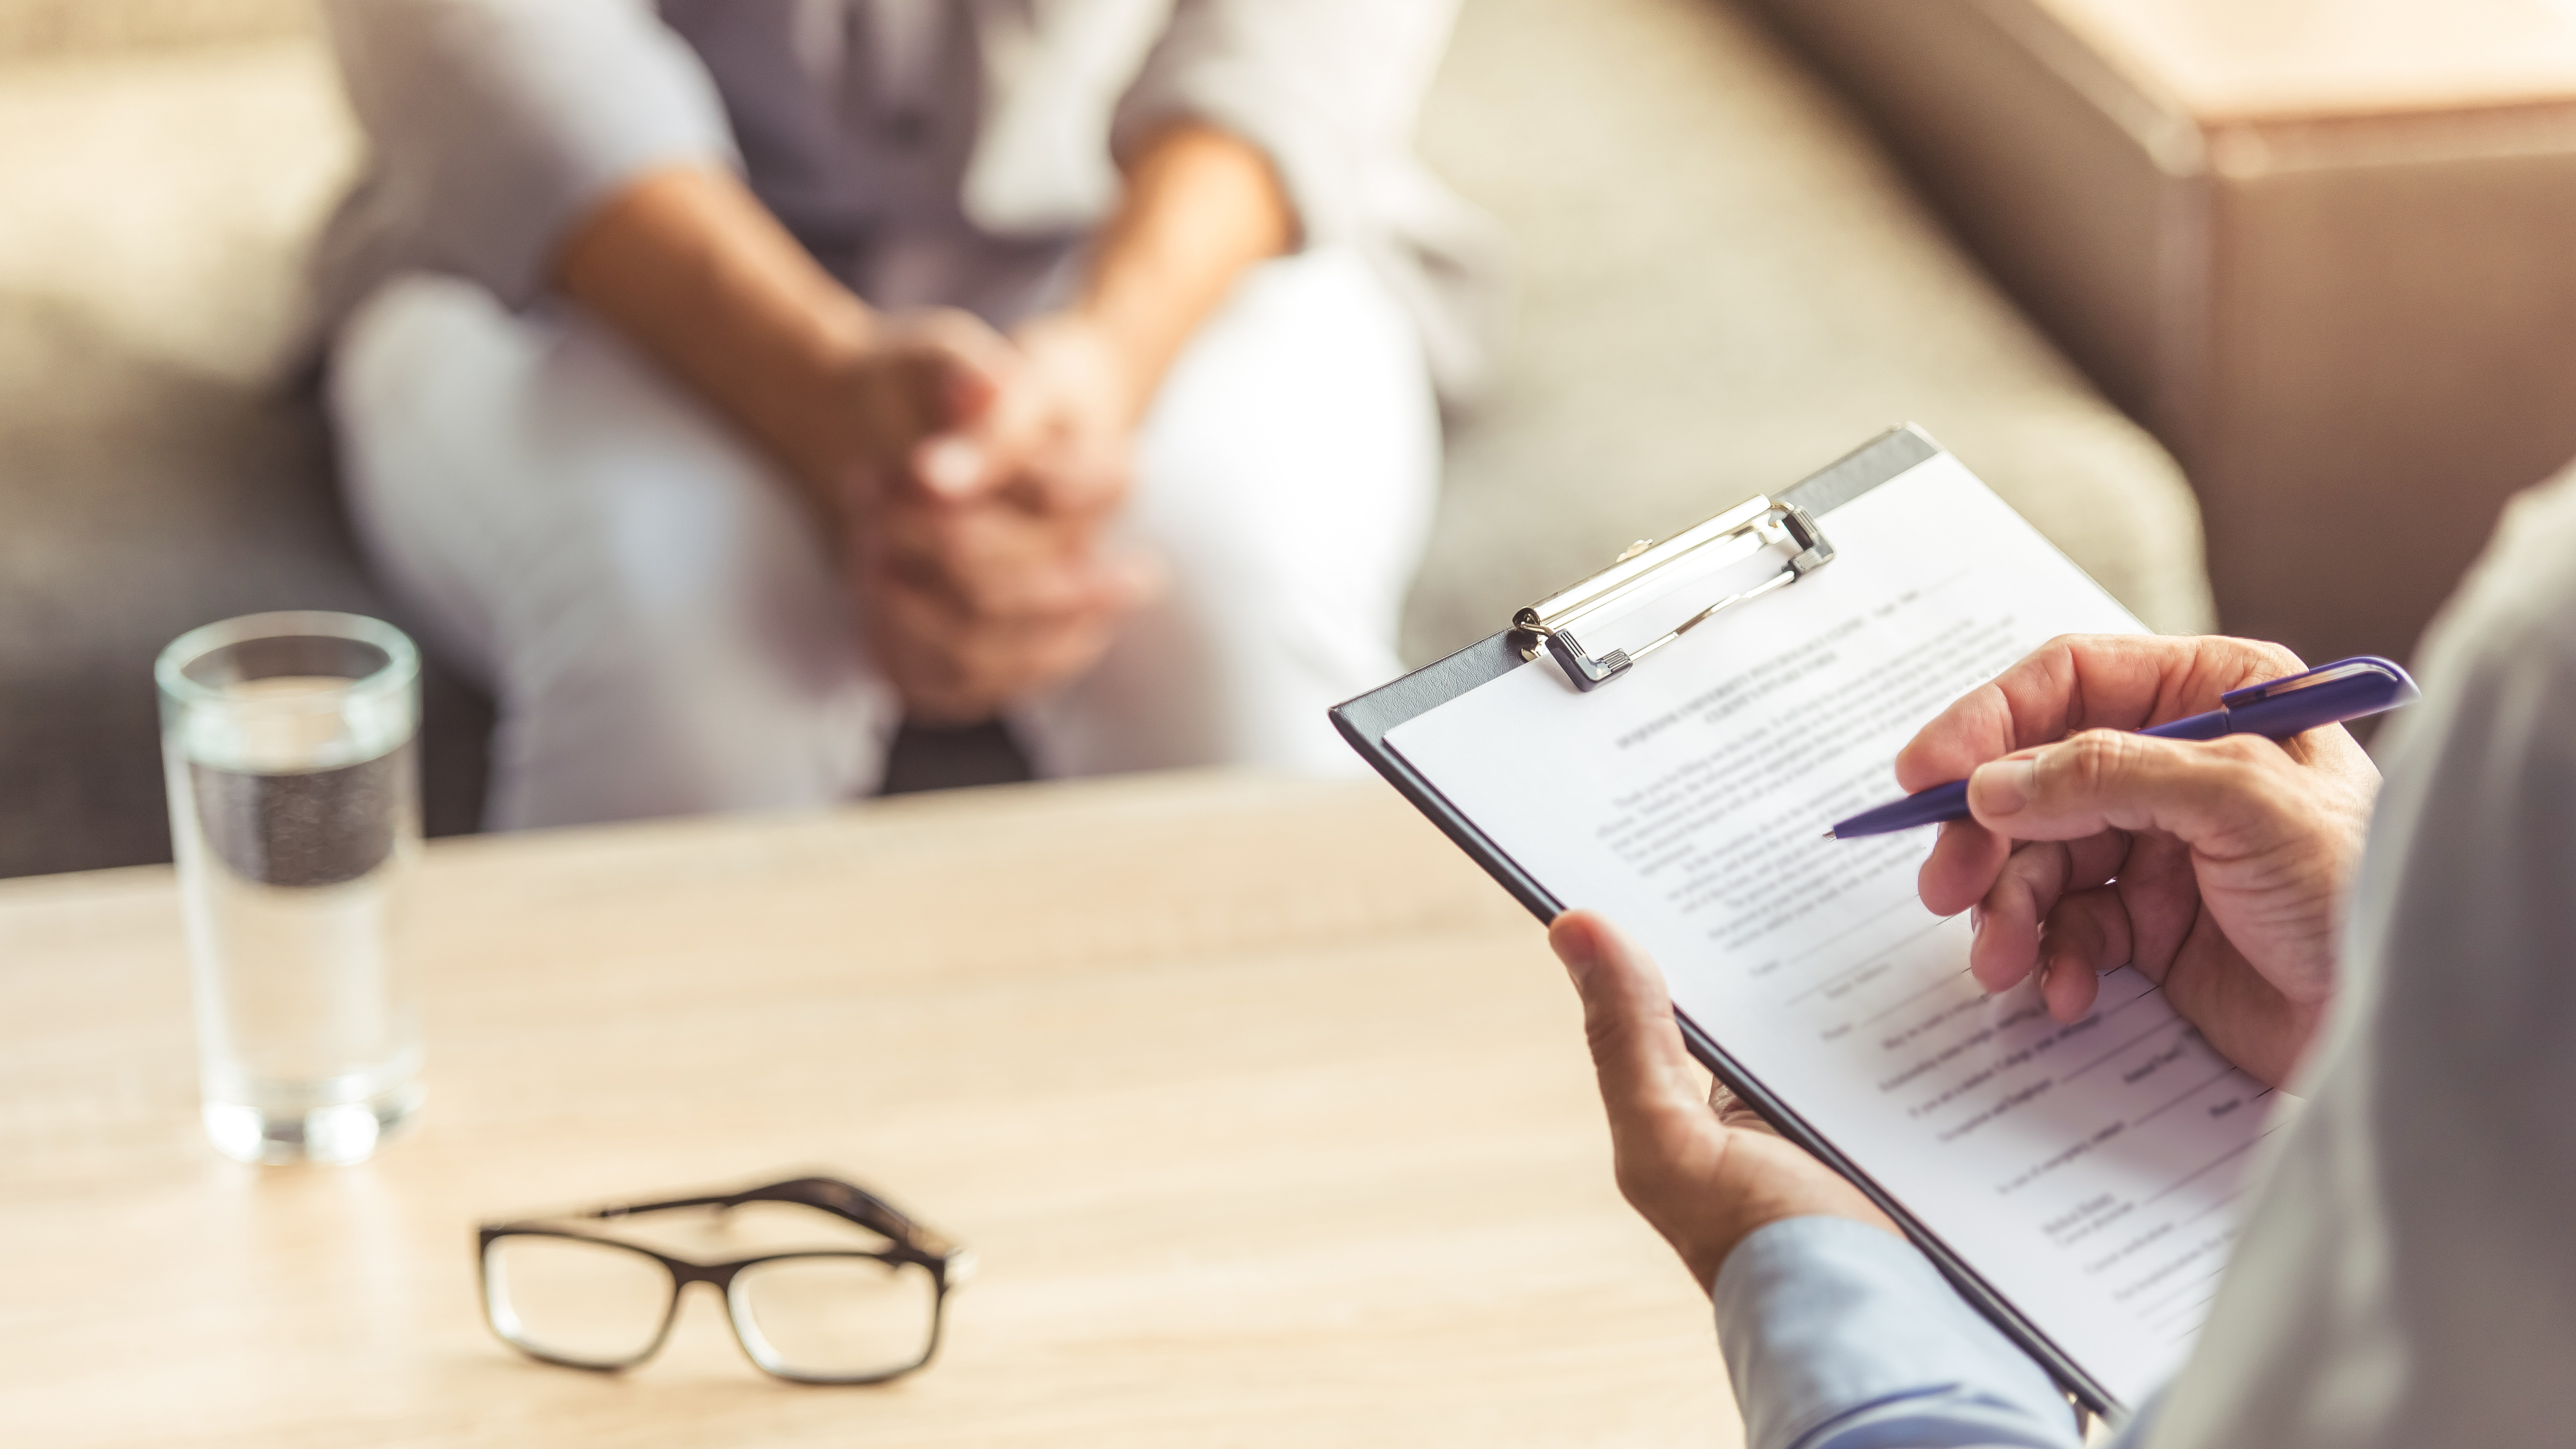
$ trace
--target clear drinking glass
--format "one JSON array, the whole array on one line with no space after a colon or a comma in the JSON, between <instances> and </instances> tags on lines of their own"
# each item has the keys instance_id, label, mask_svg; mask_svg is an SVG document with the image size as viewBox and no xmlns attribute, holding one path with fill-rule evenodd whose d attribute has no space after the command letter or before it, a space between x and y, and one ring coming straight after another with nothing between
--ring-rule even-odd
<instances>
[{"instance_id":1,"label":"clear drinking glass","mask_svg":"<svg viewBox=\"0 0 2576 1449\"><path fill-rule=\"evenodd\" d=\"M295 612L254 615L204 626L173 641L156 663L172 826L188 932L198 1024L203 1121L216 1148L243 1162L361 1162L420 1106L421 1027L411 981L397 954L391 917L419 848L418 772L419 658L412 641L386 623L344 613Z\"/></svg>"}]
</instances>

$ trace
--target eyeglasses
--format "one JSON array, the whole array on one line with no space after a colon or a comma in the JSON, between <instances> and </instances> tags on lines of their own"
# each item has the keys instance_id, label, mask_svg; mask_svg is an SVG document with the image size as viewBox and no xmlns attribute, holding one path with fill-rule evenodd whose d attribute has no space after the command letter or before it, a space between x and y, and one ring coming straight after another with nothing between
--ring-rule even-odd
<instances>
[{"instance_id":1,"label":"eyeglasses","mask_svg":"<svg viewBox=\"0 0 2576 1449\"><path fill-rule=\"evenodd\" d=\"M546 1363L601 1372L629 1369L651 1357L668 1338L683 1293L693 1283L709 1283L725 1298L735 1335L753 1363L768 1374L803 1384L856 1385L888 1381L925 1366L938 1348L947 1293L972 1276L972 1254L924 1228L872 1192L837 1178L805 1177L736 1192L584 1211L554 1219L485 1224L478 1229L478 1261L487 1321L504 1342ZM885 1247L797 1248L724 1261L699 1261L553 1223L620 1219L712 1208L722 1228L737 1210L757 1203L817 1210L870 1231Z\"/></svg>"}]
</instances>

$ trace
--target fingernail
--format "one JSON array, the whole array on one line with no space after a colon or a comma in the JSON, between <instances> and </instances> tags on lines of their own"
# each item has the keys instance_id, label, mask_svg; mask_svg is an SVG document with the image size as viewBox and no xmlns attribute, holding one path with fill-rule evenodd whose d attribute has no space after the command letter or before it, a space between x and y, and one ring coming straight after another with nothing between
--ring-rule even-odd
<instances>
[{"instance_id":1,"label":"fingernail","mask_svg":"<svg viewBox=\"0 0 2576 1449\"><path fill-rule=\"evenodd\" d=\"M1971 925L1972 934L1981 933L1983 924L1984 914L1980 903L1969 908L1968 915Z\"/></svg>"},{"instance_id":2,"label":"fingernail","mask_svg":"<svg viewBox=\"0 0 2576 1449\"><path fill-rule=\"evenodd\" d=\"M979 470L980 459L979 450L972 444L959 439L939 439L923 445L920 460L920 470L924 483L935 491L946 494L958 494L970 489Z\"/></svg>"},{"instance_id":3,"label":"fingernail","mask_svg":"<svg viewBox=\"0 0 2576 1449\"><path fill-rule=\"evenodd\" d=\"M1551 933L1551 942L1570 978L1578 987L1582 985L1595 964L1595 938L1589 930L1577 927Z\"/></svg>"},{"instance_id":4,"label":"fingernail","mask_svg":"<svg viewBox=\"0 0 2576 1449\"><path fill-rule=\"evenodd\" d=\"M2034 761L2026 759L1993 761L1976 770L1977 802L1987 814L2008 815L2025 808L2033 791Z\"/></svg>"}]
</instances>

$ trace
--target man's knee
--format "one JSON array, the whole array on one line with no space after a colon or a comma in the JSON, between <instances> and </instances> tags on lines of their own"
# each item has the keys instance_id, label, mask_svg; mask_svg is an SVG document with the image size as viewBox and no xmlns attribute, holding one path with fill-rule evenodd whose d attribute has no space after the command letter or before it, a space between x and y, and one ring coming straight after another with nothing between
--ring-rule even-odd
<instances>
[{"instance_id":1,"label":"man's knee","mask_svg":"<svg viewBox=\"0 0 2576 1449\"><path fill-rule=\"evenodd\" d=\"M1252 277L1175 365L1140 441L1138 494L1132 517L1137 530L1216 591L1397 596L1417 563L1438 483L1438 415L1417 340L1396 303L1354 257L1336 253L1272 262Z\"/></svg>"},{"instance_id":2,"label":"man's knee","mask_svg":"<svg viewBox=\"0 0 2576 1449\"><path fill-rule=\"evenodd\" d=\"M327 405L336 423L362 441L438 417L440 405L461 387L503 388L529 349L520 324L482 286L457 278L417 273L395 276L369 294L347 317L331 343L325 389Z\"/></svg>"},{"instance_id":3,"label":"man's knee","mask_svg":"<svg viewBox=\"0 0 2576 1449\"><path fill-rule=\"evenodd\" d=\"M605 522L593 546L559 562L565 575L551 582L556 609L527 619L505 667L502 708L527 743L513 758L530 803L515 813L528 823L819 805L868 789L900 709L868 670L827 579L791 591L780 584L805 572L799 560L759 547L757 530L711 511L672 509Z\"/></svg>"},{"instance_id":4,"label":"man's knee","mask_svg":"<svg viewBox=\"0 0 2576 1449\"><path fill-rule=\"evenodd\" d=\"M753 448L618 342L580 321L514 318L471 284L415 277L385 287L354 314L335 351L333 384L354 513L395 582L469 639L504 712L498 819L523 824L698 810L819 803L867 779L878 713L827 549L794 497Z\"/></svg>"}]
</instances>

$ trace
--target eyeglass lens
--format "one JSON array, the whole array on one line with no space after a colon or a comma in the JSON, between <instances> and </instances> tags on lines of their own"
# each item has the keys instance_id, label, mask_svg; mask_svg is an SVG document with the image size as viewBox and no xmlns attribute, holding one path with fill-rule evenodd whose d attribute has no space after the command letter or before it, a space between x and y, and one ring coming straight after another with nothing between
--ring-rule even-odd
<instances>
[{"instance_id":1,"label":"eyeglass lens","mask_svg":"<svg viewBox=\"0 0 2576 1449\"><path fill-rule=\"evenodd\" d=\"M747 1266L733 1280L729 1303L739 1336L764 1368L789 1377L831 1380L885 1376L918 1365L929 1352L936 1323L938 1288L932 1273L920 1265L853 1255L815 1255L778 1258Z\"/></svg>"},{"instance_id":2,"label":"eyeglass lens","mask_svg":"<svg viewBox=\"0 0 2576 1449\"><path fill-rule=\"evenodd\" d=\"M503 1339L541 1355L590 1367L618 1367L638 1361L657 1344L674 1305L674 1285L669 1270L652 1256L612 1244L532 1234L510 1234L491 1241L484 1262L490 1316Z\"/></svg>"}]
</instances>

